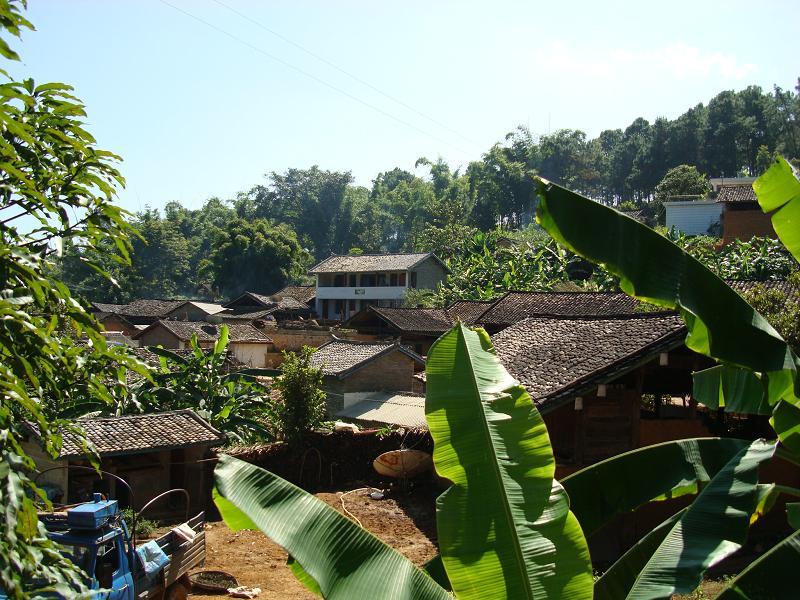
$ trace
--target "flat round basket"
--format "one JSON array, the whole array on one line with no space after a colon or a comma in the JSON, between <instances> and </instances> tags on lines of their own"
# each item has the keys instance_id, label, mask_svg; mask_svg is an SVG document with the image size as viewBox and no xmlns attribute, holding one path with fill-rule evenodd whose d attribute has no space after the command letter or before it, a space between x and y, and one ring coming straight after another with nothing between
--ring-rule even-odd
<instances>
[{"instance_id":1,"label":"flat round basket","mask_svg":"<svg viewBox=\"0 0 800 600\"><path fill-rule=\"evenodd\" d=\"M205 570L195 572L189 575L193 591L197 590L202 591L226 593L229 588L238 586L238 582L234 576L227 572L215 570Z\"/></svg>"}]
</instances>

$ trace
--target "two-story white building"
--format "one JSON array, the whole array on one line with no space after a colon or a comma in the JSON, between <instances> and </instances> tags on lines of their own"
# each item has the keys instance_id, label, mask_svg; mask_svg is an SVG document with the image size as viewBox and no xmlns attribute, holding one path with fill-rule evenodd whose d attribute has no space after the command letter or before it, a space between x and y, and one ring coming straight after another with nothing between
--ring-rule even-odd
<instances>
[{"instance_id":1,"label":"two-story white building","mask_svg":"<svg viewBox=\"0 0 800 600\"><path fill-rule=\"evenodd\" d=\"M350 256L332 255L309 270L309 274L316 276L316 313L323 320L345 320L367 306L398 307L402 305L408 289L436 289L437 285L446 281L448 269L433 253L411 253Z\"/></svg>"}]
</instances>

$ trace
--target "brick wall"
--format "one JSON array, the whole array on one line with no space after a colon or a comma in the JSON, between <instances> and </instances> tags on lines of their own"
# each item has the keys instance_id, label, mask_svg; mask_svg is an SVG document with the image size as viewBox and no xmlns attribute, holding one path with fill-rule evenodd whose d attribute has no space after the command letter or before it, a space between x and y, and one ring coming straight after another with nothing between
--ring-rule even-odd
<instances>
[{"instance_id":1,"label":"brick wall","mask_svg":"<svg viewBox=\"0 0 800 600\"><path fill-rule=\"evenodd\" d=\"M119 331L123 333L123 335L130 337L139 332L132 324L116 315L110 315L100 321L101 322L106 331Z\"/></svg>"},{"instance_id":2,"label":"brick wall","mask_svg":"<svg viewBox=\"0 0 800 600\"><path fill-rule=\"evenodd\" d=\"M264 332L273 340L274 346L271 346L265 360L266 368L277 368L283 361L282 350L297 352L304 346L318 347L332 339L332 332L326 329L317 330L313 329L291 329L279 327L275 329L268 329ZM337 338L361 341L374 341L379 340L381 336L344 331L336 331L335 334Z\"/></svg>"},{"instance_id":3,"label":"brick wall","mask_svg":"<svg viewBox=\"0 0 800 600\"><path fill-rule=\"evenodd\" d=\"M769 215L765 214L758 209L752 210L732 210L726 209L722 216L723 243L726 244L738 239L745 241L749 240L755 236L777 238L771 223Z\"/></svg>"}]
</instances>

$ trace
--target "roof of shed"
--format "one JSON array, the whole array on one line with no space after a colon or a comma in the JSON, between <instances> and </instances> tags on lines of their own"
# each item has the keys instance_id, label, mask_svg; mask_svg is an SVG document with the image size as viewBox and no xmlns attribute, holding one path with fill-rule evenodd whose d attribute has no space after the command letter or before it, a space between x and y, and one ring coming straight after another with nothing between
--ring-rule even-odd
<instances>
[{"instance_id":1,"label":"roof of shed","mask_svg":"<svg viewBox=\"0 0 800 600\"><path fill-rule=\"evenodd\" d=\"M336 338L322 345L312 354L311 365L316 368L321 368L324 375L333 375L339 378L344 378L379 357L395 351L399 351L421 364L425 364L424 358L411 350L397 343L378 343L362 342Z\"/></svg>"},{"instance_id":2,"label":"roof of shed","mask_svg":"<svg viewBox=\"0 0 800 600\"><path fill-rule=\"evenodd\" d=\"M510 291L500 298L477 319L478 323L490 325L511 325L526 318L538 316L571 317L575 316L590 317L613 316L640 314L642 303L624 293L586 292L534 292Z\"/></svg>"},{"instance_id":3,"label":"roof of shed","mask_svg":"<svg viewBox=\"0 0 800 600\"><path fill-rule=\"evenodd\" d=\"M453 322L458 319L467 324L472 324L478 322L479 318L494 304L494 301L457 300L445 309Z\"/></svg>"},{"instance_id":4,"label":"roof of shed","mask_svg":"<svg viewBox=\"0 0 800 600\"><path fill-rule=\"evenodd\" d=\"M316 297L316 285L308 285L306 286L286 286L272 294L271 297L276 299L285 298L293 298L301 302L306 303Z\"/></svg>"},{"instance_id":5,"label":"roof of shed","mask_svg":"<svg viewBox=\"0 0 800 600\"><path fill-rule=\"evenodd\" d=\"M720 186L715 202L757 202L757 198L751 183L746 184L724 184Z\"/></svg>"},{"instance_id":6,"label":"roof of shed","mask_svg":"<svg viewBox=\"0 0 800 600\"><path fill-rule=\"evenodd\" d=\"M288 310L309 310L309 307L303 302L291 296L286 296L278 298L252 292L244 292L244 293L223 305L224 308L231 308L232 305L241 304L245 300L250 300L252 303L245 306L257 306L271 309Z\"/></svg>"},{"instance_id":7,"label":"roof of shed","mask_svg":"<svg viewBox=\"0 0 800 600\"><path fill-rule=\"evenodd\" d=\"M547 403L557 406L557 400L577 396L597 385L615 379L661 352L681 346L687 330L680 316L669 313L651 313L617 318L563 318L541 317L528 318L491 337L499 358L511 374L523 384L537 404Z\"/></svg>"},{"instance_id":8,"label":"roof of shed","mask_svg":"<svg viewBox=\"0 0 800 600\"><path fill-rule=\"evenodd\" d=\"M224 442L226 436L214 428L190 409L177 411L117 417L80 419L77 423L84 428L87 437L94 445L101 456L142 453L201 445L217 445ZM68 435L64 435L60 458L85 455L84 451L74 438Z\"/></svg>"},{"instance_id":9,"label":"roof of shed","mask_svg":"<svg viewBox=\"0 0 800 600\"><path fill-rule=\"evenodd\" d=\"M443 263L432 253L398 253L396 254L366 254L358 256L342 255L333 255L323 260L308 271L310 274L323 273L348 273L382 271L404 271L415 267L427 259L432 258L438 262L446 269Z\"/></svg>"},{"instance_id":10,"label":"roof of shed","mask_svg":"<svg viewBox=\"0 0 800 600\"><path fill-rule=\"evenodd\" d=\"M182 341L189 341L194 334L200 342L218 340L221 326L205 322L164 320L159 320L134 336L135 340L141 338L146 332L158 327L162 327L170 332ZM266 334L248 323L231 322L226 324L229 330L229 342L252 343L271 343L272 341Z\"/></svg>"},{"instance_id":11,"label":"roof of shed","mask_svg":"<svg viewBox=\"0 0 800 600\"><path fill-rule=\"evenodd\" d=\"M421 396L385 393L376 393L336 413L336 416L341 418L413 428L428 428L425 416L425 398Z\"/></svg>"},{"instance_id":12,"label":"roof of shed","mask_svg":"<svg viewBox=\"0 0 800 600\"><path fill-rule=\"evenodd\" d=\"M149 317L157 318L165 315L186 302L185 300L142 299L138 299L126 304L93 303L94 308L100 312L115 313L122 316Z\"/></svg>"},{"instance_id":13,"label":"roof of shed","mask_svg":"<svg viewBox=\"0 0 800 600\"><path fill-rule=\"evenodd\" d=\"M451 328L452 320L446 310L442 309L412 308L388 308L369 306L366 311L372 312L391 325L398 331L404 333L411 333L440 335Z\"/></svg>"}]
</instances>

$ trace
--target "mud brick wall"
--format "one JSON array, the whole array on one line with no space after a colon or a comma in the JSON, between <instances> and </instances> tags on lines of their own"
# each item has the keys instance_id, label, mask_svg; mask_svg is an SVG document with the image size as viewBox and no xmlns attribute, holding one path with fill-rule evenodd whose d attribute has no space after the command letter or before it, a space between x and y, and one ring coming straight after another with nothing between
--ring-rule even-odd
<instances>
[{"instance_id":1,"label":"mud brick wall","mask_svg":"<svg viewBox=\"0 0 800 600\"><path fill-rule=\"evenodd\" d=\"M722 219L723 231L723 243L726 244L732 242L737 239L748 241L754 236L775 238L777 237L771 224L770 217L759 210L726 210L723 215Z\"/></svg>"}]
</instances>

